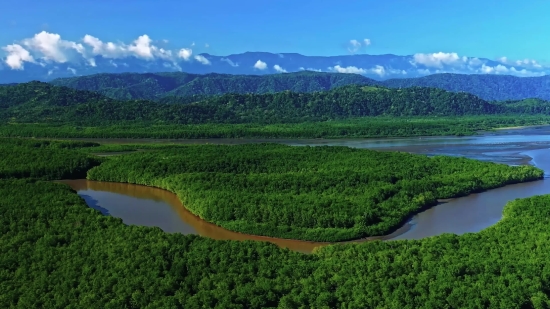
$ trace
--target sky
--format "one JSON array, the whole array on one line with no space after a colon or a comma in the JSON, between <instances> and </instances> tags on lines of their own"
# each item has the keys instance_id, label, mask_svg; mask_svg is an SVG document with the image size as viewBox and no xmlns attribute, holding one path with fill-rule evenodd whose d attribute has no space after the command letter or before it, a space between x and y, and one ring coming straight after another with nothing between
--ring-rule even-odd
<instances>
[{"instance_id":1,"label":"sky","mask_svg":"<svg viewBox=\"0 0 550 309\"><path fill-rule=\"evenodd\" d=\"M58 0L39 1L35 0L3 0L0 16L0 47L12 44L44 31L60 35L62 39L78 42L87 34L106 42L131 42L144 33L161 47L175 49L193 46L195 53L205 52L216 55L228 55L247 51L288 52L324 56L349 54L351 50L356 53L411 55L417 53L455 52L460 55L493 59L504 57L511 59L534 59L540 62L550 60L548 56L550 25L546 18L550 10L550 1L540 0L511 1L475 0L448 1L418 0L338 0L203 0L199 1L151 0L80 0L76 1ZM360 48L353 48L351 39L361 43ZM365 44L367 38L371 44Z\"/></svg>"}]
</instances>

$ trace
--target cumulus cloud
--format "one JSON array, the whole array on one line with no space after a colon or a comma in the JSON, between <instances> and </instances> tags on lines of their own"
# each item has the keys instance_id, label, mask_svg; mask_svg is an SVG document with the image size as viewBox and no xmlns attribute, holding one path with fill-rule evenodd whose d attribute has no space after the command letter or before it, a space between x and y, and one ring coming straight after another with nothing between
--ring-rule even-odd
<instances>
[{"instance_id":1,"label":"cumulus cloud","mask_svg":"<svg viewBox=\"0 0 550 309\"><path fill-rule=\"evenodd\" d=\"M260 60L258 60L254 65L253 67L256 69L263 70L267 68L267 64L264 62Z\"/></svg>"},{"instance_id":2,"label":"cumulus cloud","mask_svg":"<svg viewBox=\"0 0 550 309\"><path fill-rule=\"evenodd\" d=\"M272 67L278 72L281 73L286 73L287 71L283 68L277 64Z\"/></svg>"},{"instance_id":3,"label":"cumulus cloud","mask_svg":"<svg viewBox=\"0 0 550 309\"><path fill-rule=\"evenodd\" d=\"M73 57L75 52L84 56L85 49L82 44L69 41L63 40L59 34L54 34L43 31L30 38L22 40L22 44L30 50L38 52L42 54L42 58L47 61L52 61L60 63L68 62L72 55Z\"/></svg>"},{"instance_id":4,"label":"cumulus cloud","mask_svg":"<svg viewBox=\"0 0 550 309\"><path fill-rule=\"evenodd\" d=\"M482 73L488 74L495 73L497 74L502 73L506 73L510 70L508 68L501 64L498 65L493 67L483 64L480 69Z\"/></svg>"},{"instance_id":5,"label":"cumulus cloud","mask_svg":"<svg viewBox=\"0 0 550 309\"><path fill-rule=\"evenodd\" d=\"M192 50L188 48L182 48L178 53L178 57L184 59L186 61L187 61L191 58L192 54Z\"/></svg>"},{"instance_id":6,"label":"cumulus cloud","mask_svg":"<svg viewBox=\"0 0 550 309\"><path fill-rule=\"evenodd\" d=\"M105 43L97 38L90 35L86 34L83 39L84 43L92 48L92 55L100 55L106 58L121 58L127 56L127 49L123 46L121 44L117 44L110 42Z\"/></svg>"},{"instance_id":7,"label":"cumulus cloud","mask_svg":"<svg viewBox=\"0 0 550 309\"><path fill-rule=\"evenodd\" d=\"M542 68L542 64L541 66L537 61L530 59L523 59L525 60L520 60L516 61L516 64L519 66L529 67L536 68Z\"/></svg>"},{"instance_id":8,"label":"cumulus cloud","mask_svg":"<svg viewBox=\"0 0 550 309\"><path fill-rule=\"evenodd\" d=\"M439 53L426 54L422 53L418 53L413 56L413 60L410 62L415 65L420 64L426 66L426 67L441 68L445 65L453 65L462 64L467 61L467 57L459 57L457 53L451 53L437 52Z\"/></svg>"},{"instance_id":9,"label":"cumulus cloud","mask_svg":"<svg viewBox=\"0 0 550 309\"><path fill-rule=\"evenodd\" d=\"M198 55L194 57L194 59L204 65L210 65L211 63L207 58L202 55Z\"/></svg>"},{"instance_id":10,"label":"cumulus cloud","mask_svg":"<svg viewBox=\"0 0 550 309\"><path fill-rule=\"evenodd\" d=\"M363 39L363 41L361 42L355 39L353 39L348 42L348 51L353 54L357 53L364 45L366 47L372 44L370 39Z\"/></svg>"},{"instance_id":11,"label":"cumulus cloud","mask_svg":"<svg viewBox=\"0 0 550 309\"><path fill-rule=\"evenodd\" d=\"M332 67L327 68L331 71L337 72L340 73L345 73L362 74L366 74L367 72L367 70L353 66L341 67L340 65L336 65Z\"/></svg>"},{"instance_id":12,"label":"cumulus cloud","mask_svg":"<svg viewBox=\"0 0 550 309\"><path fill-rule=\"evenodd\" d=\"M339 65L336 65L327 69L330 71L340 73L365 74L374 74L383 77L389 75L408 75L407 71L401 69L397 69L387 68L381 65L376 65L370 69L360 68L355 66L351 66L343 67Z\"/></svg>"},{"instance_id":13,"label":"cumulus cloud","mask_svg":"<svg viewBox=\"0 0 550 309\"><path fill-rule=\"evenodd\" d=\"M31 54L25 49L20 45L14 44L1 48L8 53L5 63L12 69L22 70L24 67L24 62L35 62L35 61Z\"/></svg>"},{"instance_id":14,"label":"cumulus cloud","mask_svg":"<svg viewBox=\"0 0 550 309\"><path fill-rule=\"evenodd\" d=\"M237 67L239 66L238 63L235 63L231 60L227 58L221 58L220 61L228 63L229 65L233 67Z\"/></svg>"}]
</instances>

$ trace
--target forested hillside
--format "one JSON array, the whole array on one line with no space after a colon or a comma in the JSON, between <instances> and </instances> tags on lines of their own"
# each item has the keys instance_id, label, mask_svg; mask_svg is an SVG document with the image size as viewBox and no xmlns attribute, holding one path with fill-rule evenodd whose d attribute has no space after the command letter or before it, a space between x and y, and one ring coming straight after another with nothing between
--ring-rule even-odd
<instances>
[{"instance_id":1,"label":"forested hillside","mask_svg":"<svg viewBox=\"0 0 550 309\"><path fill-rule=\"evenodd\" d=\"M416 78L392 79L380 82L381 85L392 88L407 87L433 87L449 91L460 92L468 92L488 101L519 100L530 98L537 98L545 100L550 100L550 76L534 77L519 77L507 75L472 74L455 74L446 73L442 74L437 74Z\"/></svg>"},{"instance_id":2,"label":"forested hillside","mask_svg":"<svg viewBox=\"0 0 550 309\"><path fill-rule=\"evenodd\" d=\"M35 122L93 124L106 124L124 121L151 122L169 124L229 123L291 123L343 119L371 116L453 116L498 114L507 112L506 104L492 104L467 93L454 93L432 88L421 88L391 89L380 87L349 85L327 91L308 93L283 92L260 94L229 94L212 97L192 104L178 104L178 101L163 103L141 100L117 101L93 92L53 86L46 83L32 82L8 87L0 87L0 120L23 123Z\"/></svg>"},{"instance_id":3,"label":"forested hillside","mask_svg":"<svg viewBox=\"0 0 550 309\"><path fill-rule=\"evenodd\" d=\"M161 73L146 73L98 74L78 77L57 79L50 82L57 86L64 86L80 90L94 91L111 98L122 100L140 99L153 100L174 96L181 97L190 97L197 96L198 98L229 93L270 93L283 91L304 92L324 91L349 84L366 85L372 85L378 82L357 74L326 73L305 71L301 72L267 75L241 75L219 74L214 73L202 75L179 72Z\"/></svg>"},{"instance_id":4,"label":"forested hillside","mask_svg":"<svg viewBox=\"0 0 550 309\"><path fill-rule=\"evenodd\" d=\"M178 72L164 73L144 73L100 74L52 80L51 84L82 90L88 90L98 92L114 99L125 100L137 99L158 100L167 97L170 102L171 97L185 97L188 102L197 101L209 96L231 93L255 93L259 94L284 91L303 92L326 91L337 87L354 84L359 85L377 85L392 88L423 87L431 87L456 92L468 92L488 101L517 100L532 98L550 100L550 77L546 76L538 77L518 77L507 75L471 74L458 74L444 73L415 78L390 79L383 81L377 81L358 74L348 74L304 71L291 73L266 75L235 75L211 73L203 75Z\"/></svg>"}]
</instances>

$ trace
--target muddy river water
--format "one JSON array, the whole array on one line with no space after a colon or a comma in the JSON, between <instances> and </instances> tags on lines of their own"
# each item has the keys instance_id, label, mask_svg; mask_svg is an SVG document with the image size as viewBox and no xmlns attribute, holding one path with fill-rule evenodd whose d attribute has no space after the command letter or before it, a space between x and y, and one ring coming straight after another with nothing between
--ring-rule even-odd
<instances>
[{"instance_id":1,"label":"muddy river water","mask_svg":"<svg viewBox=\"0 0 550 309\"><path fill-rule=\"evenodd\" d=\"M269 238L231 232L204 221L188 212L173 193L160 189L128 184L99 182L83 180L62 181L71 186L85 199L89 206L99 210L105 214L121 218L127 224L150 226L157 226L167 232L176 232L186 234L197 234L215 239L250 240L269 241L296 251L309 252L315 247L326 244L310 242ZM429 155L440 155L463 156L480 160L511 164L532 164L550 173L550 127L536 127L534 128L502 130L471 137L443 137L380 139L299 140L269 140L294 146L319 145L344 146L375 149L386 151L404 151ZM378 238L383 240L416 239L447 233L460 234L479 231L498 222L502 215L502 209L509 200L550 193L550 178L538 181L513 185L446 201L437 206L416 215L404 226L391 235ZM208 143L231 144L250 142L263 142L267 140L220 140L169 141L185 143ZM115 140L119 143L138 141L132 140ZM87 139L93 141L108 142L100 139Z\"/></svg>"}]
</instances>

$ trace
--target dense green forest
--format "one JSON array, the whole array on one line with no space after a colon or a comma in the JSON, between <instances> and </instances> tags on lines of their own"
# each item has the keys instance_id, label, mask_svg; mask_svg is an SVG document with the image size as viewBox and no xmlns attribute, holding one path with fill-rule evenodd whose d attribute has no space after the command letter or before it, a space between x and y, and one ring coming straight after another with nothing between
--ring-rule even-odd
<instances>
[{"instance_id":1,"label":"dense green forest","mask_svg":"<svg viewBox=\"0 0 550 309\"><path fill-rule=\"evenodd\" d=\"M187 125L160 125L148 123L119 124L103 126L78 126L67 124L12 124L0 125L0 137L41 137L64 138L145 138L168 139L223 138L335 138L349 137L354 138L383 137L432 136L456 135L457 136L472 135L481 130L490 130L494 128L533 125L542 125L550 123L550 116L472 116L474 117L400 118L385 117L369 118L358 118L339 121L312 122L293 124L209 124Z\"/></svg>"},{"instance_id":2,"label":"dense green forest","mask_svg":"<svg viewBox=\"0 0 550 309\"><path fill-rule=\"evenodd\" d=\"M213 145L196 145L154 152L129 154L112 159L89 171L88 178L92 180L133 183L163 188L176 193L190 211L200 217L230 230L249 234L316 241L340 241L387 234L399 226L413 213L436 204L437 199L455 197L512 183L538 179L544 175L541 170L525 166L513 167L461 158L424 156L395 152L381 152L343 147L299 147L271 144L248 144L235 146Z\"/></svg>"},{"instance_id":3,"label":"dense green forest","mask_svg":"<svg viewBox=\"0 0 550 309\"><path fill-rule=\"evenodd\" d=\"M538 77L519 77L507 75L472 74L459 74L445 73L416 78L403 78L378 81L356 74L329 73L323 72L298 72L258 76L252 75L207 74L201 75L178 72L170 73L145 73L103 74L57 79L51 82L55 85L98 92L112 98L122 100L137 99L158 100L164 98L173 101L173 96L182 98L187 97L194 97L198 99L208 96L230 93L263 93L287 91L300 92L307 92L324 91L346 85L377 85L392 88L425 87L437 88L449 91L470 93L488 101L520 100L531 98L550 100L550 77L546 76Z\"/></svg>"},{"instance_id":4,"label":"dense green forest","mask_svg":"<svg viewBox=\"0 0 550 309\"><path fill-rule=\"evenodd\" d=\"M488 101L520 100L531 98L536 98L544 100L550 100L550 76L532 77L519 77L507 75L473 74L462 74L442 73L416 78L392 79L383 81L379 84L391 88L422 87L432 87L455 92L465 92L470 93Z\"/></svg>"},{"instance_id":5,"label":"dense green forest","mask_svg":"<svg viewBox=\"0 0 550 309\"><path fill-rule=\"evenodd\" d=\"M494 226L480 232L459 236L447 234L416 241L397 241L328 246L308 255L281 249L270 243L246 241L217 241L197 236L165 233L156 228L123 225L122 220L107 216L86 206L85 202L65 185L27 179L7 179L0 177L0 308L301 308L431 308L548 308L550 284L548 219L550 215L550 196L541 196L513 201L506 206L503 219ZM71 150L78 156L90 147L99 148L97 144L48 142L39 147L32 141L6 140L0 150L0 155L8 157L12 141L14 147L27 148L28 160L20 159L27 175L38 166L48 164L53 166L35 175L45 179L53 179L63 171L64 156L56 157L57 162L45 158L41 163L35 152L47 149L53 152Z\"/></svg>"},{"instance_id":6,"label":"dense green forest","mask_svg":"<svg viewBox=\"0 0 550 309\"><path fill-rule=\"evenodd\" d=\"M199 97L218 95L229 93L254 93L258 94L279 92L283 91L304 92L326 91L341 86L354 84L359 85L373 85L378 83L374 80L355 74L327 73L306 71L302 72L267 75L235 75L214 73L202 75L179 72L157 73L147 73L99 74L68 78L55 79L49 83L58 86L64 86L80 90L87 90L97 92L114 99L123 100L141 99L150 100L157 100L167 97Z\"/></svg>"},{"instance_id":7,"label":"dense green forest","mask_svg":"<svg viewBox=\"0 0 550 309\"><path fill-rule=\"evenodd\" d=\"M162 124L242 123L272 124L277 123L296 123L378 116L404 117L419 116L462 116L504 114L512 112L516 113L544 113L550 104L541 105L537 110L533 110L529 105L516 102L504 102L493 104L466 93L456 93L430 88L418 88L394 89L366 86L344 86L327 91L307 93L284 92L261 94L229 94L211 97L195 103L177 104L169 104L142 100L120 101L114 100L93 92L76 90L64 87L57 87L46 83L32 82L9 87L0 87L0 120L16 123L71 123L79 125L105 125L126 122L134 122Z\"/></svg>"},{"instance_id":8,"label":"dense green forest","mask_svg":"<svg viewBox=\"0 0 550 309\"><path fill-rule=\"evenodd\" d=\"M97 144L91 143L55 142L45 141L23 140L0 139L0 179L11 178L33 178L49 180L56 179L79 178L85 177L88 170L94 166L99 165L101 161L96 157L92 157L74 150L74 149Z\"/></svg>"}]
</instances>

